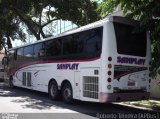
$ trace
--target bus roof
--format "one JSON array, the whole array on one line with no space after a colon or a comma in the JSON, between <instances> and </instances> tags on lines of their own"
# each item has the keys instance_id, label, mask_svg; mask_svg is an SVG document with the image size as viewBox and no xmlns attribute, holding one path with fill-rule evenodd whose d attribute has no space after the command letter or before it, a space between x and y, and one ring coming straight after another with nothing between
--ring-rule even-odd
<instances>
[{"instance_id":1,"label":"bus roof","mask_svg":"<svg viewBox=\"0 0 160 119\"><path fill-rule=\"evenodd\" d=\"M109 16L102 20L94 22L95 23L91 23L87 25L74 29L72 29L68 31L62 33L55 36L53 36L43 39L36 41L33 43L28 43L21 46L15 47L7 50L9 51L15 49L22 48L20 47L25 47L30 45L35 44L46 41L52 39L61 37L76 33L87 30L98 27L103 26L104 23L107 22L116 22L128 24L136 24L137 22L133 20L128 19L124 17L118 16Z\"/></svg>"}]
</instances>

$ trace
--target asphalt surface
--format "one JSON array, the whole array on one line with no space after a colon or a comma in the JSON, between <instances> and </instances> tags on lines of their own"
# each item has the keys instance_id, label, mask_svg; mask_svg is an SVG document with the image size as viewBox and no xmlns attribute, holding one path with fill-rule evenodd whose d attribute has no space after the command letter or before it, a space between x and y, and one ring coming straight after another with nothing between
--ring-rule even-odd
<instances>
[{"instance_id":1,"label":"asphalt surface","mask_svg":"<svg viewBox=\"0 0 160 119\"><path fill-rule=\"evenodd\" d=\"M0 119L29 119L52 119L60 119L88 119L105 118L112 119L116 118L123 119L135 119L136 117L140 119L159 119L159 113L157 112L141 109L134 108L113 103L106 104L75 101L75 103L71 105L69 105L65 103L60 99L59 101L54 101L49 98L48 94L35 91L27 90L28 89L18 88L12 89L3 86L3 83L0 83Z\"/></svg>"}]
</instances>

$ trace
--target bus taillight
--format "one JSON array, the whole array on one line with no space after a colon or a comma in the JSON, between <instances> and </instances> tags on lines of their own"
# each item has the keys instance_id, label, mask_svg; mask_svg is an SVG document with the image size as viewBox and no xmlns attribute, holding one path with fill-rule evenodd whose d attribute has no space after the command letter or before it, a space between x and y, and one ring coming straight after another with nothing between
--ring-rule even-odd
<instances>
[{"instance_id":1,"label":"bus taillight","mask_svg":"<svg viewBox=\"0 0 160 119\"><path fill-rule=\"evenodd\" d=\"M112 64L108 64L108 68L111 69L112 68Z\"/></svg>"}]
</instances>

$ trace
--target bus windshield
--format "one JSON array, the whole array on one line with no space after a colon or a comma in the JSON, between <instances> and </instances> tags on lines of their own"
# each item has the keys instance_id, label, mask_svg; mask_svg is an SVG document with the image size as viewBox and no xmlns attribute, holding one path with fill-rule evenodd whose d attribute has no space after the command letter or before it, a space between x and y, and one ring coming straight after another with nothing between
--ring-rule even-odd
<instances>
[{"instance_id":1,"label":"bus windshield","mask_svg":"<svg viewBox=\"0 0 160 119\"><path fill-rule=\"evenodd\" d=\"M140 30L135 28L135 26L126 24L118 23L114 22L114 26L116 38L117 44L117 52L120 54L128 55L137 56L145 57L146 55L147 42L146 35L146 31L140 31Z\"/></svg>"}]
</instances>

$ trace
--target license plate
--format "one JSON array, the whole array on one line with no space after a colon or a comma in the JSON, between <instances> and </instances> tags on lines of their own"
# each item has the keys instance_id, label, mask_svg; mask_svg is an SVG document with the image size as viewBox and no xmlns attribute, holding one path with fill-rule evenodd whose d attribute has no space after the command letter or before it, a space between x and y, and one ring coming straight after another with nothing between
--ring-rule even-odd
<instances>
[{"instance_id":1,"label":"license plate","mask_svg":"<svg viewBox=\"0 0 160 119\"><path fill-rule=\"evenodd\" d=\"M129 81L128 82L128 86L135 86L135 82L131 81L133 82Z\"/></svg>"}]
</instances>

